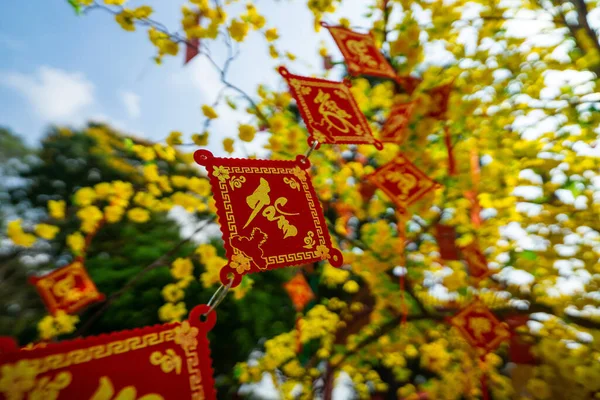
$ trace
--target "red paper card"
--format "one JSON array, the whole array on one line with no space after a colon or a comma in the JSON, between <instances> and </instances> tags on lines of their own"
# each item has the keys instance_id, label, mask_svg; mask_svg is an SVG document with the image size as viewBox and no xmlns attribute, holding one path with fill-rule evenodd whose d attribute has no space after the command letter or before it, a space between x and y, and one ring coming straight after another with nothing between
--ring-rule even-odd
<instances>
[{"instance_id":1,"label":"red paper card","mask_svg":"<svg viewBox=\"0 0 600 400\"><path fill-rule=\"evenodd\" d=\"M403 76L405 77L400 77L396 78L396 82L401 85L406 92L410 95L412 94L417 87L421 84L422 80L423 79L413 77L411 76Z\"/></svg>"},{"instance_id":2,"label":"red paper card","mask_svg":"<svg viewBox=\"0 0 600 400\"><path fill-rule=\"evenodd\" d=\"M471 242L470 244L461 248L464 258L467 263L470 276L476 280L474 281L479 281L484 279L493 274L493 272L488 267L487 261L479 246L476 242Z\"/></svg>"},{"instance_id":3,"label":"red paper card","mask_svg":"<svg viewBox=\"0 0 600 400\"><path fill-rule=\"evenodd\" d=\"M193 58L199 54L200 40L199 38L193 38L187 40L186 47L186 51L184 65L190 62ZM196 18L196 25L199 25L202 13L198 12Z\"/></svg>"},{"instance_id":4,"label":"red paper card","mask_svg":"<svg viewBox=\"0 0 600 400\"><path fill-rule=\"evenodd\" d=\"M101 400L126 399L151 400L216 399L207 334L216 322L216 314L211 312L204 323L199 319L209 308L205 305L194 307L188 321L155 326L51 344L43 348L27 351L18 351L0 355L0 400L23 399L45 399L65 400L82 399Z\"/></svg>"},{"instance_id":5,"label":"red paper card","mask_svg":"<svg viewBox=\"0 0 600 400\"><path fill-rule=\"evenodd\" d=\"M0 355L10 352L18 350L18 347L16 341L11 337L7 337L3 336L1 337L0 338Z\"/></svg>"},{"instance_id":6,"label":"red paper card","mask_svg":"<svg viewBox=\"0 0 600 400\"><path fill-rule=\"evenodd\" d=\"M322 23L321 25L327 28L331 34L343 55L351 75L358 75L362 74L387 78L396 79L396 72L379 50L376 45L372 34L364 34L355 32L341 26L332 26Z\"/></svg>"},{"instance_id":7,"label":"red paper card","mask_svg":"<svg viewBox=\"0 0 600 400\"><path fill-rule=\"evenodd\" d=\"M58 311L62 310L69 314L75 313L91 303L104 300L104 295L99 293L95 285L89 276L81 261L76 261L71 264L57 269L43 276L37 277L30 277L29 280L37 289L44 303L51 314L55 315Z\"/></svg>"},{"instance_id":8,"label":"red paper card","mask_svg":"<svg viewBox=\"0 0 600 400\"><path fill-rule=\"evenodd\" d=\"M284 284L284 287L291 299L297 311L302 311L309 302L315 298L314 294L311 288L302 273L297 273L291 280Z\"/></svg>"},{"instance_id":9,"label":"red paper card","mask_svg":"<svg viewBox=\"0 0 600 400\"><path fill-rule=\"evenodd\" d=\"M229 274L233 275L232 288L241 282L242 276L248 273L327 260L334 266L342 266L343 260L341 252L333 248L322 210L309 176L306 171L311 163L301 155L294 161L277 161L223 158L214 157L209 151L199 150L194 153L195 162L207 168L217 209L226 252L229 263L222 268L220 277L223 284L229 284Z\"/></svg>"},{"instance_id":10,"label":"red paper card","mask_svg":"<svg viewBox=\"0 0 600 400\"><path fill-rule=\"evenodd\" d=\"M451 226L441 225L437 225L436 230L436 238L440 251L440 255L441 259L446 260L460 260L458 249L455 242L456 236L456 232L455 228Z\"/></svg>"},{"instance_id":11,"label":"red paper card","mask_svg":"<svg viewBox=\"0 0 600 400\"><path fill-rule=\"evenodd\" d=\"M510 333L505 323L500 322L490 310L480 300L476 300L450 319L451 324L458 328L467 341L474 347L479 355L482 356L496 349L502 342L510 337Z\"/></svg>"},{"instance_id":12,"label":"red paper card","mask_svg":"<svg viewBox=\"0 0 600 400\"><path fill-rule=\"evenodd\" d=\"M430 191L442 186L431 179L401 154L399 154L394 160L377 169L375 172L367 176L369 180L386 194L397 206L399 212L404 213L408 207Z\"/></svg>"},{"instance_id":13,"label":"red paper card","mask_svg":"<svg viewBox=\"0 0 600 400\"><path fill-rule=\"evenodd\" d=\"M397 104L393 106L387 119L383 127L380 139L383 142L401 144L407 139L407 129L412 113L414 106L412 102L409 103Z\"/></svg>"},{"instance_id":14,"label":"red paper card","mask_svg":"<svg viewBox=\"0 0 600 400\"><path fill-rule=\"evenodd\" d=\"M338 144L372 144L380 151L383 147L381 142L373 137L371 130L365 117L360 110L350 90L351 81L338 82L321 79L300 76L291 74L285 67L280 67L279 72L289 85L290 92L295 99L310 136L308 141L311 146L315 140L319 143Z\"/></svg>"},{"instance_id":15,"label":"red paper card","mask_svg":"<svg viewBox=\"0 0 600 400\"><path fill-rule=\"evenodd\" d=\"M431 97L431 102L429 110L427 116L432 117L438 119L446 119L446 115L448 107L448 103L450 95L452 88L452 84L446 84L432 89L429 93Z\"/></svg>"}]
</instances>

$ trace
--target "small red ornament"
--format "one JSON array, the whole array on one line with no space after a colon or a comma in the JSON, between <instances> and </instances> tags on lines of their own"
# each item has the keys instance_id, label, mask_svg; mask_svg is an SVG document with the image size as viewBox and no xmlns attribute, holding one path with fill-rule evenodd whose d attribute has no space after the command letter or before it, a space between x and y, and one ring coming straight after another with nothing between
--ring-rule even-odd
<instances>
[{"instance_id":1,"label":"small red ornament","mask_svg":"<svg viewBox=\"0 0 600 400\"><path fill-rule=\"evenodd\" d=\"M345 59L350 74L354 76L362 74L387 78L396 79L396 72L378 49L372 34L364 34L355 32L341 26L330 26L322 22L321 25L329 30Z\"/></svg>"},{"instance_id":2,"label":"small red ornament","mask_svg":"<svg viewBox=\"0 0 600 400\"><path fill-rule=\"evenodd\" d=\"M299 155L295 161L277 161L223 158L214 157L209 151L199 150L194 153L194 158L197 163L206 167L208 171L224 241L224 245L229 262L221 271L220 277L223 284L229 284L229 274L233 275L232 288L241 282L242 276L248 273L327 260L334 266L339 267L343 262L342 253L332 246L323 212L306 169L311 166L307 158Z\"/></svg>"},{"instance_id":3,"label":"small red ornament","mask_svg":"<svg viewBox=\"0 0 600 400\"><path fill-rule=\"evenodd\" d=\"M412 94L416 88L420 85L423 80L422 79L410 76L405 76L403 77L397 77L396 80L397 83L402 86L402 88L408 93L406 94L412 95Z\"/></svg>"},{"instance_id":4,"label":"small red ornament","mask_svg":"<svg viewBox=\"0 0 600 400\"><path fill-rule=\"evenodd\" d=\"M440 252L441 259L446 260L460 260L458 249L455 242L456 236L456 229L452 226L442 225L438 224L436 228L436 238Z\"/></svg>"},{"instance_id":5,"label":"small red ornament","mask_svg":"<svg viewBox=\"0 0 600 400\"><path fill-rule=\"evenodd\" d=\"M387 119L383 127L380 138L382 142L401 144L407 139L407 128L410 121L414 106L412 102L409 103L397 104L393 106Z\"/></svg>"},{"instance_id":6,"label":"small red ornament","mask_svg":"<svg viewBox=\"0 0 600 400\"><path fill-rule=\"evenodd\" d=\"M446 119L446 115L448 107L448 103L450 95L452 88L452 84L446 84L432 89L429 93L431 97L431 102L429 111L427 116L437 119L441 120Z\"/></svg>"},{"instance_id":7,"label":"small red ornament","mask_svg":"<svg viewBox=\"0 0 600 400\"><path fill-rule=\"evenodd\" d=\"M295 99L310 136L308 141L311 146L315 140L319 143L338 144L373 144L380 151L383 147L382 143L374 138L366 118L360 110L349 88L351 84L349 80L338 82L315 78L305 77L291 74L285 67L280 67L279 72L288 83L291 94Z\"/></svg>"},{"instance_id":8,"label":"small red ornament","mask_svg":"<svg viewBox=\"0 0 600 400\"><path fill-rule=\"evenodd\" d=\"M194 308L190 314L189 320L182 323L173 323L56 343L49 344L44 348L27 351L18 351L0 355L0 399L55 399L59 400L78 399L110 400L115 399L203 399L210 400L216 398L212 373L209 344L207 334L216 323L216 312L209 313L205 322L200 321L201 314L208 312L209 306L202 305Z\"/></svg>"},{"instance_id":9,"label":"small red ornament","mask_svg":"<svg viewBox=\"0 0 600 400\"><path fill-rule=\"evenodd\" d=\"M451 324L457 328L465 338L476 350L479 356L482 357L486 354L496 349L502 342L510 337L510 333L505 323L500 322L492 312L479 300L475 300L465 308L450 319Z\"/></svg>"},{"instance_id":10,"label":"small red ornament","mask_svg":"<svg viewBox=\"0 0 600 400\"><path fill-rule=\"evenodd\" d=\"M302 273L297 273L291 280L284 284L284 287L291 299L297 311L299 312L303 310L307 304L315 298L314 294L311 288Z\"/></svg>"},{"instance_id":11,"label":"small red ornament","mask_svg":"<svg viewBox=\"0 0 600 400\"><path fill-rule=\"evenodd\" d=\"M81 261L76 261L71 264L59 268L43 276L29 278L30 283L34 285L38 291L49 312L54 315L60 310L64 311L68 314L73 314L88 305L95 302L101 301L106 297L101 293L99 293L94 283L89 276Z\"/></svg>"},{"instance_id":12,"label":"small red ornament","mask_svg":"<svg viewBox=\"0 0 600 400\"><path fill-rule=\"evenodd\" d=\"M471 277L477 282L482 280L493 274L494 272L488 268L487 260L486 260L485 256L480 249L478 244L474 241L463 247L461 249L466 262L467 262L468 270Z\"/></svg>"},{"instance_id":13,"label":"small red ornament","mask_svg":"<svg viewBox=\"0 0 600 400\"><path fill-rule=\"evenodd\" d=\"M399 212L404 213L409 206L418 200L430 191L442 186L431 179L400 153L394 160L379 168L373 173L365 177L369 180L386 194L397 206Z\"/></svg>"},{"instance_id":14,"label":"small red ornament","mask_svg":"<svg viewBox=\"0 0 600 400\"><path fill-rule=\"evenodd\" d=\"M330 55L325 55L327 56L323 56L323 68L326 70L331 70L333 67L334 66L332 58Z\"/></svg>"},{"instance_id":15,"label":"small red ornament","mask_svg":"<svg viewBox=\"0 0 600 400\"><path fill-rule=\"evenodd\" d=\"M188 63L195 57L200 53L200 38L193 38L187 40L186 47L186 51L184 65ZM196 17L196 25L200 25L201 13L199 12Z\"/></svg>"}]
</instances>

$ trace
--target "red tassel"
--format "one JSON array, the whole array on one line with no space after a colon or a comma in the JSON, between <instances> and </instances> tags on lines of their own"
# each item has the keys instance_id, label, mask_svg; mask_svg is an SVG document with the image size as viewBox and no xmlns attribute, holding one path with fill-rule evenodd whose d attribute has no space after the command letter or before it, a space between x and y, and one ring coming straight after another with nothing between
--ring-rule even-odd
<instances>
[{"instance_id":1,"label":"red tassel","mask_svg":"<svg viewBox=\"0 0 600 400\"><path fill-rule=\"evenodd\" d=\"M407 322L408 312L408 308L405 299L405 277L407 273L407 269L405 256L406 234L406 224L405 215L399 213L398 224L398 233L400 241L400 251L402 267L405 269L400 277L401 303L401 308L402 316L401 325L403 325Z\"/></svg>"},{"instance_id":2,"label":"red tassel","mask_svg":"<svg viewBox=\"0 0 600 400\"><path fill-rule=\"evenodd\" d=\"M485 400L490 400L489 393L487 385L487 377L485 372L484 372L481 377L481 381L482 399Z\"/></svg>"},{"instance_id":3,"label":"red tassel","mask_svg":"<svg viewBox=\"0 0 600 400\"><path fill-rule=\"evenodd\" d=\"M297 354L299 354L301 353L303 348L301 340L301 325L300 323L301 315L299 312L297 315L296 321L297 339Z\"/></svg>"}]
</instances>

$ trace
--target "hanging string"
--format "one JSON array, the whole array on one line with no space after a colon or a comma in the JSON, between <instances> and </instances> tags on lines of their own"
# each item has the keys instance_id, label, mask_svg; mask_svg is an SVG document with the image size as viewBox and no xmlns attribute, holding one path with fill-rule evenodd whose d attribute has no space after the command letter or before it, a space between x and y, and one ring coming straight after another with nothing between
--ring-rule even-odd
<instances>
[{"instance_id":1,"label":"hanging string","mask_svg":"<svg viewBox=\"0 0 600 400\"><path fill-rule=\"evenodd\" d=\"M230 289L233 283L233 277L226 286L222 284L220 286L215 292L212 296L207 304L209 308L203 315L206 316L216 309L219 304L223 301Z\"/></svg>"}]
</instances>

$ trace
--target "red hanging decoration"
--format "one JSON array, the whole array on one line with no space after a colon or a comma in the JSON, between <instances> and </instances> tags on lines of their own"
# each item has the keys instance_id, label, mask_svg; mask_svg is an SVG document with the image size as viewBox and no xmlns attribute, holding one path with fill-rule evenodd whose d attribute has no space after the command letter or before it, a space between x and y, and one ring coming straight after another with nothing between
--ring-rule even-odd
<instances>
[{"instance_id":1,"label":"red hanging decoration","mask_svg":"<svg viewBox=\"0 0 600 400\"><path fill-rule=\"evenodd\" d=\"M212 374L209 344L207 334L216 323L216 312L209 313L205 322L200 321L201 315L209 310L208 305L194 307L190 314L189 321L168 324L49 344L45 347L27 351L17 351L0 355L0 399L88 399L103 400L127 398L146 399L216 399Z\"/></svg>"},{"instance_id":2,"label":"red hanging decoration","mask_svg":"<svg viewBox=\"0 0 600 400\"><path fill-rule=\"evenodd\" d=\"M374 138L366 118L360 110L349 88L351 84L349 80L338 82L321 79L300 76L291 74L285 67L280 67L279 72L289 85L290 92L296 101L301 115L307 127L309 134L308 144L313 146L313 142L333 144L372 144L380 151L383 147L382 143Z\"/></svg>"},{"instance_id":3,"label":"red hanging decoration","mask_svg":"<svg viewBox=\"0 0 600 400\"><path fill-rule=\"evenodd\" d=\"M420 78L418 78L410 76L406 76L402 77L398 77L396 78L396 82L405 90L408 95L411 95L422 82L423 80Z\"/></svg>"},{"instance_id":4,"label":"red hanging decoration","mask_svg":"<svg viewBox=\"0 0 600 400\"><path fill-rule=\"evenodd\" d=\"M386 194L397 205L397 211L403 214L409 206L418 200L432 190L442 186L431 179L401 154L399 154L394 160L379 168L373 173L365 177L369 180Z\"/></svg>"},{"instance_id":5,"label":"red hanging decoration","mask_svg":"<svg viewBox=\"0 0 600 400\"><path fill-rule=\"evenodd\" d=\"M431 97L431 102L429 110L427 116L437 119L443 120L446 119L446 114L447 112L449 99L452 88L452 84L446 84L435 88L431 89L429 93Z\"/></svg>"},{"instance_id":6,"label":"red hanging decoration","mask_svg":"<svg viewBox=\"0 0 600 400\"><path fill-rule=\"evenodd\" d=\"M199 150L194 153L195 162L207 168L223 236L225 249L229 263L221 269L220 279L223 284L229 284L231 274L233 278L232 287L237 287L244 274L326 260L337 268L343 264L342 253L332 246L323 212L306 169L311 165L306 157L299 155L295 161L277 161L223 158L215 157L207 150Z\"/></svg>"},{"instance_id":7,"label":"red hanging decoration","mask_svg":"<svg viewBox=\"0 0 600 400\"><path fill-rule=\"evenodd\" d=\"M186 47L186 51L184 65L188 64L190 61L200 53L200 38L193 38L187 40ZM196 18L195 25L199 25L201 18L201 12L197 12Z\"/></svg>"},{"instance_id":8,"label":"red hanging decoration","mask_svg":"<svg viewBox=\"0 0 600 400\"><path fill-rule=\"evenodd\" d=\"M12 337L0 336L0 355L15 351L17 351L18 347L16 342Z\"/></svg>"},{"instance_id":9,"label":"red hanging decoration","mask_svg":"<svg viewBox=\"0 0 600 400\"><path fill-rule=\"evenodd\" d=\"M451 324L457 328L468 342L474 347L478 355L482 358L488 353L496 349L502 342L510 337L510 333L506 324L499 321L493 313L480 300L476 300L450 319Z\"/></svg>"},{"instance_id":10,"label":"red hanging decoration","mask_svg":"<svg viewBox=\"0 0 600 400\"><path fill-rule=\"evenodd\" d=\"M323 68L326 70L331 70L333 67L334 66L332 58L330 55L325 55L327 56L323 56Z\"/></svg>"},{"instance_id":11,"label":"red hanging decoration","mask_svg":"<svg viewBox=\"0 0 600 400\"><path fill-rule=\"evenodd\" d=\"M456 236L456 229L452 226L438 224L436 227L435 237L440 251L440 255L441 259L446 260L459 260L460 258L458 249L455 242Z\"/></svg>"},{"instance_id":12,"label":"red hanging decoration","mask_svg":"<svg viewBox=\"0 0 600 400\"><path fill-rule=\"evenodd\" d=\"M30 277L29 282L35 286L49 312L54 315L60 310L64 311L68 314L73 314L92 303L104 300L105 296L101 293L99 293L94 283L89 276L81 261L77 261L65 266L61 267L43 276L37 277Z\"/></svg>"},{"instance_id":13,"label":"red hanging decoration","mask_svg":"<svg viewBox=\"0 0 600 400\"><path fill-rule=\"evenodd\" d=\"M383 127L380 138L382 142L401 144L407 139L407 128L411 118L414 107L414 103L410 102L408 103L397 104L393 106L387 119Z\"/></svg>"},{"instance_id":14,"label":"red hanging decoration","mask_svg":"<svg viewBox=\"0 0 600 400\"><path fill-rule=\"evenodd\" d=\"M472 278L477 282L482 280L493 274L493 271L488 268L487 261L477 242L473 241L466 246L462 247L461 250L467 264L469 273Z\"/></svg>"},{"instance_id":15,"label":"red hanging decoration","mask_svg":"<svg viewBox=\"0 0 600 400\"><path fill-rule=\"evenodd\" d=\"M453 153L453 146L452 144L450 130L448 126L445 126L444 131L444 138L445 144L447 148L448 160L448 174L451 176L455 176L457 173L456 168L456 164L455 159Z\"/></svg>"},{"instance_id":16,"label":"red hanging decoration","mask_svg":"<svg viewBox=\"0 0 600 400\"><path fill-rule=\"evenodd\" d=\"M290 297L295 308L298 312L302 311L309 302L315 299L314 293L302 273L297 273L291 280L284 284L284 288Z\"/></svg>"},{"instance_id":17,"label":"red hanging decoration","mask_svg":"<svg viewBox=\"0 0 600 400\"><path fill-rule=\"evenodd\" d=\"M479 153L475 147L472 147L470 153L470 166L472 183L473 187L472 190L465 192L465 197L470 201L471 205L471 221L475 228L480 227L482 223L481 216L481 207L477 197L479 189L480 177Z\"/></svg>"},{"instance_id":18,"label":"red hanging decoration","mask_svg":"<svg viewBox=\"0 0 600 400\"><path fill-rule=\"evenodd\" d=\"M354 76L362 74L386 78L396 79L396 72L376 46L374 37L371 33L365 34L355 32L341 26L330 26L321 21L321 25L329 30L336 43L343 55L347 64L349 73Z\"/></svg>"},{"instance_id":19,"label":"red hanging decoration","mask_svg":"<svg viewBox=\"0 0 600 400\"><path fill-rule=\"evenodd\" d=\"M403 325L407 322L408 314L408 307L405 300L405 281L407 272L406 257L405 253L406 241L406 215L399 213L398 216L398 233L400 244L400 248L399 250L400 254L401 266L405 269L400 276L401 304L402 314L401 325Z\"/></svg>"},{"instance_id":20,"label":"red hanging decoration","mask_svg":"<svg viewBox=\"0 0 600 400\"><path fill-rule=\"evenodd\" d=\"M529 315L514 315L506 318L503 320L507 323L511 330L511 334L509 348L509 357L512 362L522 365L536 365L537 361L532 352L532 343L529 343L523 340L522 336L517 331L517 329L526 325L529 320Z\"/></svg>"}]
</instances>

